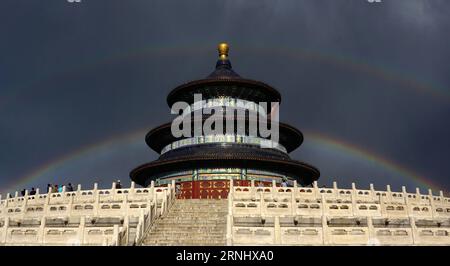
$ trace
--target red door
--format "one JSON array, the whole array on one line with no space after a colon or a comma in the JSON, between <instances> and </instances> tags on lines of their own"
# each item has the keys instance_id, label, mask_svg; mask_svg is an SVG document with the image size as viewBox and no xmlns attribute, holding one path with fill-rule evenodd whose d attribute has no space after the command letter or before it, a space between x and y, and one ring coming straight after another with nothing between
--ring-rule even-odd
<instances>
[{"instance_id":1,"label":"red door","mask_svg":"<svg viewBox=\"0 0 450 266\"><path fill-rule=\"evenodd\" d=\"M192 181L192 199L199 199L200 197L200 182L198 181Z\"/></svg>"},{"instance_id":2,"label":"red door","mask_svg":"<svg viewBox=\"0 0 450 266\"><path fill-rule=\"evenodd\" d=\"M181 191L178 198L183 199L204 199L211 198L216 199L223 198L221 199L227 198L229 190L229 181L225 180L206 180L202 181L194 181L182 182L180 183ZM244 184L238 184L241 185L246 185Z\"/></svg>"}]
</instances>

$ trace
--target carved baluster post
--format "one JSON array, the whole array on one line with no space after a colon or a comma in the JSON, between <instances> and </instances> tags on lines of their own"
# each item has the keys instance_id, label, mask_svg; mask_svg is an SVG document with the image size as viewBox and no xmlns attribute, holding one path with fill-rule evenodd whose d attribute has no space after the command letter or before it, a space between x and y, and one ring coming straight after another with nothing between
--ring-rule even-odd
<instances>
[{"instance_id":1,"label":"carved baluster post","mask_svg":"<svg viewBox=\"0 0 450 266\"><path fill-rule=\"evenodd\" d=\"M266 207L265 205L263 191L260 191L260 215L263 219L265 216L265 211Z\"/></svg>"},{"instance_id":2,"label":"carved baluster post","mask_svg":"<svg viewBox=\"0 0 450 266\"><path fill-rule=\"evenodd\" d=\"M130 187L130 189L129 194L133 196L134 196L135 192L135 183L136 182L132 181Z\"/></svg>"},{"instance_id":3,"label":"carved baluster post","mask_svg":"<svg viewBox=\"0 0 450 266\"><path fill-rule=\"evenodd\" d=\"M416 198L420 203L420 201L421 197L420 199L421 195L420 192L420 188L416 187Z\"/></svg>"},{"instance_id":4,"label":"carved baluster post","mask_svg":"<svg viewBox=\"0 0 450 266\"><path fill-rule=\"evenodd\" d=\"M353 216L355 216L357 211L356 200L357 195L357 191L356 186L354 182L351 183L352 189L351 199L352 205L352 212Z\"/></svg>"},{"instance_id":5,"label":"carved baluster post","mask_svg":"<svg viewBox=\"0 0 450 266\"><path fill-rule=\"evenodd\" d=\"M276 196L277 189L276 188L276 181L274 180L272 180L272 197L275 198Z\"/></svg>"},{"instance_id":6,"label":"carved baluster post","mask_svg":"<svg viewBox=\"0 0 450 266\"><path fill-rule=\"evenodd\" d=\"M333 183L333 195L336 197L340 196L339 195L337 182L335 180Z\"/></svg>"},{"instance_id":7,"label":"carved baluster post","mask_svg":"<svg viewBox=\"0 0 450 266\"><path fill-rule=\"evenodd\" d=\"M320 194L318 186L318 182L316 181L314 181L313 183L313 187L314 197L317 198L315 199L320 198Z\"/></svg>"},{"instance_id":8,"label":"carved baluster post","mask_svg":"<svg viewBox=\"0 0 450 266\"><path fill-rule=\"evenodd\" d=\"M233 235L232 231L233 225L233 216L229 214L228 216L227 214L227 227L226 244L227 246L231 246L233 242Z\"/></svg>"},{"instance_id":9,"label":"carved baluster post","mask_svg":"<svg viewBox=\"0 0 450 266\"><path fill-rule=\"evenodd\" d=\"M251 189L250 187L251 193L251 199L255 199L255 181L253 178L251 181Z\"/></svg>"},{"instance_id":10,"label":"carved baluster post","mask_svg":"<svg viewBox=\"0 0 450 266\"><path fill-rule=\"evenodd\" d=\"M44 204L44 210L43 215L46 216L48 214L49 210L48 211L49 207L51 198L51 188L49 188L49 190L46 196Z\"/></svg>"},{"instance_id":11,"label":"carved baluster post","mask_svg":"<svg viewBox=\"0 0 450 266\"><path fill-rule=\"evenodd\" d=\"M227 223L226 242L227 247L232 245L232 238L233 220L233 205L234 195L231 190L228 197L228 206Z\"/></svg>"},{"instance_id":12,"label":"carved baluster post","mask_svg":"<svg viewBox=\"0 0 450 266\"><path fill-rule=\"evenodd\" d=\"M386 211L385 209L385 205L382 197L382 193L380 193L378 197L379 198L380 208L380 212L383 217L387 217Z\"/></svg>"},{"instance_id":13,"label":"carved baluster post","mask_svg":"<svg viewBox=\"0 0 450 266\"><path fill-rule=\"evenodd\" d=\"M8 230L10 219L9 217L5 217L4 221L3 230L4 234L3 235L3 243L7 244L8 234Z\"/></svg>"},{"instance_id":14,"label":"carved baluster post","mask_svg":"<svg viewBox=\"0 0 450 266\"><path fill-rule=\"evenodd\" d=\"M376 238L375 239L375 234L373 224L372 216L368 216L366 217L367 221L368 231L369 243L373 243L372 240L372 239L375 240Z\"/></svg>"},{"instance_id":15,"label":"carved baluster post","mask_svg":"<svg viewBox=\"0 0 450 266\"><path fill-rule=\"evenodd\" d=\"M387 197L389 202L392 202L392 195L391 186L389 185L387 185Z\"/></svg>"},{"instance_id":16,"label":"carved baluster post","mask_svg":"<svg viewBox=\"0 0 450 266\"><path fill-rule=\"evenodd\" d=\"M116 191L116 182L112 182L111 193L111 195L115 195Z\"/></svg>"},{"instance_id":17,"label":"carved baluster post","mask_svg":"<svg viewBox=\"0 0 450 266\"><path fill-rule=\"evenodd\" d=\"M298 191L298 184L297 180L294 180L292 191L293 196L294 200L295 201L297 197Z\"/></svg>"},{"instance_id":18,"label":"carved baluster post","mask_svg":"<svg viewBox=\"0 0 450 266\"><path fill-rule=\"evenodd\" d=\"M38 237L38 242L42 244L45 244L46 234L45 236L45 231L46 219L44 215L41 219L39 228Z\"/></svg>"},{"instance_id":19,"label":"carved baluster post","mask_svg":"<svg viewBox=\"0 0 450 266\"><path fill-rule=\"evenodd\" d=\"M407 204L407 194L406 187L404 186L402 186L402 196L404 199L404 203Z\"/></svg>"},{"instance_id":20,"label":"carved baluster post","mask_svg":"<svg viewBox=\"0 0 450 266\"><path fill-rule=\"evenodd\" d=\"M25 190L24 200L23 203L22 218L23 220L25 216L25 215L27 211L28 195L28 193L29 195L28 190Z\"/></svg>"},{"instance_id":21,"label":"carved baluster post","mask_svg":"<svg viewBox=\"0 0 450 266\"><path fill-rule=\"evenodd\" d=\"M327 222L327 216L323 215L322 218L322 236L323 244L325 245L330 244L329 232Z\"/></svg>"},{"instance_id":22,"label":"carved baluster post","mask_svg":"<svg viewBox=\"0 0 450 266\"><path fill-rule=\"evenodd\" d=\"M95 201L94 205L94 209L93 211L96 216L98 216L100 201L100 195L98 191L98 184L94 182L93 195Z\"/></svg>"},{"instance_id":23,"label":"carved baluster post","mask_svg":"<svg viewBox=\"0 0 450 266\"><path fill-rule=\"evenodd\" d=\"M323 244L327 244L329 243L328 234L327 217L327 213L326 208L327 206L325 202L325 195L323 194L321 194L321 201L322 217L321 215L322 223L322 238Z\"/></svg>"},{"instance_id":24,"label":"carved baluster post","mask_svg":"<svg viewBox=\"0 0 450 266\"><path fill-rule=\"evenodd\" d=\"M433 194L431 189L428 189L429 204L430 204L432 218L436 218L434 217L437 216L435 212L436 212L435 204L434 203Z\"/></svg>"},{"instance_id":25,"label":"carved baluster post","mask_svg":"<svg viewBox=\"0 0 450 266\"><path fill-rule=\"evenodd\" d=\"M291 200L290 198L291 203L290 205L291 211L291 215L295 216L297 207L295 194L296 192L296 187L295 187L291 189ZM296 185L296 183L293 184Z\"/></svg>"},{"instance_id":26,"label":"carved baluster post","mask_svg":"<svg viewBox=\"0 0 450 266\"><path fill-rule=\"evenodd\" d=\"M410 204L410 200L408 198L407 191L405 186L402 186L402 193L404 200L405 206L407 213L408 217L411 216Z\"/></svg>"},{"instance_id":27,"label":"carved baluster post","mask_svg":"<svg viewBox=\"0 0 450 266\"><path fill-rule=\"evenodd\" d=\"M116 223L113 227L113 244L114 242L116 246L119 246L120 244L119 231L119 227Z\"/></svg>"},{"instance_id":28,"label":"carved baluster post","mask_svg":"<svg viewBox=\"0 0 450 266\"><path fill-rule=\"evenodd\" d=\"M229 194L234 194L234 181L232 178L229 182Z\"/></svg>"},{"instance_id":29,"label":"carved baluster post","mask_svg":"<svg viewBox=\"0 0 450 266\"><path fill-rule=\"evenodd\" d=\"M375 198L376 194L375 191L374 186L371 182L370 185L370 190L371 198L372 200L376 200L376 196Z\"/></svg>"},{"instance_id":30,"label":"carved baluster post","mask_svg":"<svg viewBox=\"0 0 450 266\"><path fill-rule=\"evenodd\" d=\"M280 245L281 243L281 230L279 217L278 215L274 217L274 244L276 245Z\"/></svg>"},{"instance_id":31,"label":"carved baluster post","mask_svg":"<svg viewBox=\"0 0 450 266\"><path fill-rule=\"evenodd\" d=\"M418 231L416 226L415 219L414 217L410 217L409 220L410 220L412 235L412 241L413 243L411 244L420 244L420 239L418 239Z\"/></svg>"},{"instance_id":32,"label":"carved baluster post","mask_svg":"<svg viewBox=\"0 0 450 266\"><path fill-rule=\"evenodd\" d=\"M86 218L85 216L81 216L80 218L80 222L78 230L78 237L80 245L83 245L85 241L84 239L85 233L85 228Z\"/></svg>"},{"instance_id":33,"label":"carved baluster post","mask_svg":"<svg viewBox=\"0 0 450 266\"><path fill-rule=\"evenodd\" d=\"M155 184L154 181L151 181L150 190L152 194L154 205L155 203L154 211L155 209L154 214L154 216L157 217L159 216L157 211L158 205L158 199L155 188Z\"/></svg>"},{"instance_id":34,"label":"carved baluster post","mask_svg":"<svg viewBox=\"0 0 450 266\"><path fill-rule=\"evenodd\" d=\"M172 190L171 194L172 192L172 197L171 201L175 199L176 199L176 184L175 180L172 180Z\"/></svg>"},{"instance_id":35,"label":"carved baluster post","mask_svg":"<svg viewBox=\"0 0 450 266\"><path fill-rule=\"evenodd\" d=\"M6 197L5 206L5 210L6 208L6 206L7 208L9 204L9 200L11 196L10 193L7 193Z\"/></svg>"},{"instance_id":36,"label":"carved baluster post","mask_svg":"<svg viewBox=\"0 0 450 266\"><path fill-rule=\"evenodd\" d=\"M152 180L150 184L150 190L153 196L154 194L155 196L155 182Z\"/></svg>"}]
</instances>

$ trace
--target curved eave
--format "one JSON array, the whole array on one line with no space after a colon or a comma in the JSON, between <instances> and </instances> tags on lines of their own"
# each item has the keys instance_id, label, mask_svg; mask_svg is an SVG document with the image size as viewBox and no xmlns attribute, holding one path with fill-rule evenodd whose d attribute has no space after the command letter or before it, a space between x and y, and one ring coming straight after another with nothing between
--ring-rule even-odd
<instances>
[{"instance_id":1,"label":"curved eave","mask_svg":"<svg viewBox=\"0 0 450 266\"><path fill-rule=\"evenodd\" d=\"M183 137L179 138L175 138L171 133L171 123L166 123L149 131L146 135L145 140L148 146L159 154L160 154L162 149L167 145L175 141L180 140L185 138ZM290 125L280 122L279 125L280 132L279 133L279 143L285 147L288 153L289 153L299 147L303 142L303 135L301 131ZM193 134L193 127L191 127L192 131ZM268 123L270 124L270 120ZM205 121L205 119L202 120Z\"/></svg>"},{"instance_id":2,"label":"curved eave","mask_svg":"<svg viewBox=\"0 0 450 266\"><path fill-rule=\"evenodd\" d=\"M228 95L245 100L256 100L259 102L277 102L281 103L281 94L276 89L265 83L253 80L234 77L220 77L202 79L189 82L178 86L169 93L167 97L167 102L170 108L176 101L183 101L191 103L193 102L193 93L205 93L204 87L209 86L227 86L227 88L222 91L219 89L208 91L207 94L216 94L216 96L222 96L233 90L233 86L248 88L247 90L241 90L239 94L233 95ZM253 98L260 93L267 97L261 97Z\"/></svg>"},{"instance_id":3,"label":"curved eave","mask_svg":"<svg viewBox=\"0 0 450 266\"><path fill-rule=\"evenodd\" d=\"M130 174L131 179L138 184L144 185L146 180L156 178L156 175L167 172L180 171L196 168L205 167L214 168L218 166L223 167L229 166L232 167L238 167L255 168L257 169L275 171L280 173L289 175L295 178L302 184L310 184L314 181L318 180L320 173L318 169L308 164L293 160L281 160L253 157L246 157L224 156L220 154L214 157L204 156L194 156L187 158L181 158L169 160L158 160L139 166L131 171Z\"/></svg>"}]
</instances>

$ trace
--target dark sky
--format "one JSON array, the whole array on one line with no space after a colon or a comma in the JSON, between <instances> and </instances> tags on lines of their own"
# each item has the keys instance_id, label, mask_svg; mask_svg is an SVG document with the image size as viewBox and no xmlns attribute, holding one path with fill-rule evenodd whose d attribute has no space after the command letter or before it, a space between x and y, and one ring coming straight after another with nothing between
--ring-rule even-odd
<instances>
[{"instance_id":1,"label":"dark sky","mask_svg":"<svg viewBox=\"0 0 450 266\"><path fill-rule=\"evenodd\" d=\"M24 187L43 186L48 183L78 183L90 187L95 180L104 188L117 178L128 184L130 170L139 164L158 158L144 143L145 131L172 119L165 99L170 90L180 83L204 77L212 71L217 57L216 45L224 40L230 44L230 57L235 71L242 76L263 81L276 87L282 94L281 119L304 131L305 142L291 157L313 164L321 170L320 185L330 185L334 179L345 187L355 180L360 188L372 183L379 189L390 183L396 191L404 184L410 192L418 185L422 190L434 184L434 188L450 190L450 63L450 0L386 0L376 5L364 0L268 0L224 1L84 0L80 3L70 3L66 0L1 0L0 8L0 192L11 192Z\"/></svg>"}]
</instances>

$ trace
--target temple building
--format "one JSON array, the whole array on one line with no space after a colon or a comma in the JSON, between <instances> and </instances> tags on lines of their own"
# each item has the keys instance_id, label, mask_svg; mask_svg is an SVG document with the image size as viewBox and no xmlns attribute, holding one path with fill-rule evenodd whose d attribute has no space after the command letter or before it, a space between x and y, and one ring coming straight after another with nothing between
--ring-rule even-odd
<instances>
[{"instance_id":1,"label":"temple building","mask_svg":"<svg viewBox=\"0 0 450 266\"><path fill-rule=\"evenodd\" d=\"M228 55L229 48L227 44L223 43L218 46L219 56L216 65L215 70L204 79L196 80L178 86L169 93L167 100L170 108L176 102L186 102L190 107L191 127L192 133L204 125L210 115L204 114L205 109L223 110L223 124L242 125L246 128L233 126L232 132L226 132L226 128L222 126L223 131L218 134L193 134L186 136L174 137L171 131L171 123L164 124L148 132L145 139L149 147L161 155L158 160L142 165L133 170L130 175L132 180L143 186L149 186L152 180L158 185L164 185L169 183L173 180L181 185L181 198L226 198L229 191L229 183L232 179L237 185L248 185L251 180L271 186L273 180L279 185L284 182L291 185L295 181L304 186L310 185L317 180L320 174L318 169L308 164L291 159L288 154L299 147L303 141L303 135L299 130L287 124L279 123L279 141L275 142L263 136L259 130L248 130L252 125L271 124L271 103L278 103L282 100L280 93L274 88L262 82L243 78L233 70ZM194 112L200 112L199 121L194 121ZM202 102L195 102L195 94L201 95ZM268 103L262 113L260 107L260 102ZM268 147L261 147L261 143L269 143Z\"/></svg>"},{"instance_id":2,"label":"temple building","mask_svg":"<svg viewBox=\"0 0 450 266\"><path fill-rule=\"evenodd\" d=\"M114 182L110 189L100 189L95 182L91 188L83 189L78 185L76 191L40 192L0 196L0 245L95 245L116 246L139 245L398 245L450 245L450 199L441 191L435 193L431 189L422 194L418 187L412 193L403 186L401 191L392 191L389 184L385 190L376 190L372 184L367 188L358 188L354 182L350 188L340 188L335 181L332 187L318 187L319 170L308 164L291 159L289 154L303 143L303 134L290 125L278 122L278 105L260 103L279 103L282 97L277 90L264 83L240 77L232 68L228 55L228 44L219 44L219 56L215 70L205 78L180 85L168 93L167 102L177 116L172 123L164 124L148 132L145 138L146 144L160 155L158 159L135 168L130 174L132 181L130 188L118 188Z\"/></svg>"}]
</instances>

